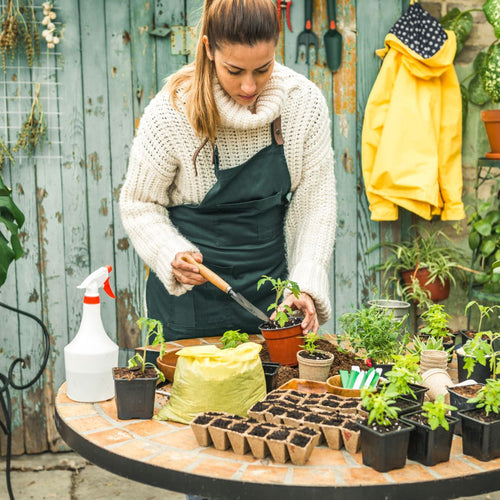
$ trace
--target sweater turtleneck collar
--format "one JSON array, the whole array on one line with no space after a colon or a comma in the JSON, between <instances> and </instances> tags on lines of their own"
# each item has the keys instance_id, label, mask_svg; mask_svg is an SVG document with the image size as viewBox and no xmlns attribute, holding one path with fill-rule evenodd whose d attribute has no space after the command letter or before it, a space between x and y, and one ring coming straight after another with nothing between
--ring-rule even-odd
<instances>
[{"instance_id":1,"label":"sweater turtleneck collar","mask_svg":"<svg viewBox=\"0 0 500 500\"><path fill-rule=\"evenodd\" d=\"M275 62L273 72L268 82L259 96L256 102L255 109L252 110L239 104L228 95L221 86L216 77L213 88L214 97L220 114L222 126L237 129L241 129L258 128L270 123L281 114L286 97L285 74L283 66Z\"/></svg>"}]
</instances>

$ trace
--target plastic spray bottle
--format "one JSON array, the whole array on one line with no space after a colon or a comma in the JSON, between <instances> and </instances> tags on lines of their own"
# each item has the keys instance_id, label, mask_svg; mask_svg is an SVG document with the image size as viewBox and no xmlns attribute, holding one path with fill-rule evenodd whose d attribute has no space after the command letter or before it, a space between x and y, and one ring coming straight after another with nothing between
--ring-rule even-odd
<instances>
[{"instance_id":1,"label":"plastic spray bottle","mask_svg":"<svg viewBox=\"0 0 500 500\"><path fill-rule=\"evenodd\" d=\"M114 396L114 382L111 368L118 366L119 347L106 334L101 320L99 288L103 287L105 291L110 297L116 298L109 284L109 274L112 270L112 266L106 266L98 269L87 277L78 288L86 290L83 302L83 313L80 327L75 337L64 349L65 367L68 397L78 402L94 402L107 400Z\"/></svg>"}]
</instances>

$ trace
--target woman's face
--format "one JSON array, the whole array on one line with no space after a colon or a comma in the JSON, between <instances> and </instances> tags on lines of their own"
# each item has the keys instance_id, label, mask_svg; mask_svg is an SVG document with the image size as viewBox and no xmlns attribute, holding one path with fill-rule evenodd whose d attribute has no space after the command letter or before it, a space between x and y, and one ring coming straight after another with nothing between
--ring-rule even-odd
<instances>
[{"instance_id":1,"label":"woman's face","mask_svg":"<svg viewBox=\"0 0 500 500\"><path fill-rule=\"evenodd\" d=\"M264 88L272 73L274 65L275 42L271 41L265 41L259 42L252 46L243 44L223 44L218 50L210 51L207 38L203 38L208 57L214 61L217 76L220 83L229 96L239 104L247 107L253 105Z\"/></svg>"}]
</instances>

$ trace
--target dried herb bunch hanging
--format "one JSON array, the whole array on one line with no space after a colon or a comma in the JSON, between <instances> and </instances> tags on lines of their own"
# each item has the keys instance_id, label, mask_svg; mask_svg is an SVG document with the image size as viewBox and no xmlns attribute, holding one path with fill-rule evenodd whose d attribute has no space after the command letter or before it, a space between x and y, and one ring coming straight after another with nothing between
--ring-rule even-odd
<instances>
[{"instance_id":1,"label":"dried herb bunch hanging","mask_svg":"<svg viewBox=\"0 0 500 500\"><path fill-rule=\"evenodd\" d=\"M5 161L8 157L11 163L14 163L14 159L8 147L2 138L0 138L0 176L5 163Z\"/></svg>"},{"instance_id":2,"label":"dried herb bunch hanging","mask_svg":"<svg viewBox=\"0 0 500 500\"><path fill-rule=\"evenodd\" d=\"M36 20L33 0L8 0L0 17L1 24L0 41L0 54L4 73L6 70L7 58L13 60L17 48L23 46L27 61L29 66L33 66L34 60L39 58L40 50L40 44L39 35L36 26Z\"/></svg>"},{"instance_id":3,"label":"dried herb bunch hanging","mask_svg":"<svg viewBox=\"0 0 500 500\"><path fill-rule=\"evenodd\" d=\"M21 130L18 134L18 139L13 149L14 152L18 152L21 148L30 156L33 154L37 146L47 139L47 125L42 106L39 100L40 88L40 83L36 83L36 88L35 95L30 112L23 124Z\"/></svg>"}]
</instances>

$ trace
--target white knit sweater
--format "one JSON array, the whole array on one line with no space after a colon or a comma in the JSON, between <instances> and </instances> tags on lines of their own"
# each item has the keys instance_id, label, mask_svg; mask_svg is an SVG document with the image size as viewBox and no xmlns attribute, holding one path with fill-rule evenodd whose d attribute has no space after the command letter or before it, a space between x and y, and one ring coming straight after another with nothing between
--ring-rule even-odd
<instances>
[{"instance_id":1,"label":"white knit sweater","mask_svg":"<svg viewBox=\"0 0 500 500\"><path fill-rule=\"evenodd\" d=\"M220 169L230 168L241 164L271 143L270 123L281 114L285 154L290 174L292 197L285 220L285 237L289 277L314 299L320 323L326 322L331 314L329 294L328 272L334 240L336 219L334 164L328 110L324 97L312 82L288 68L276 63L272 76L258 99L253 113L230 98L217 82L213 89L222 122L217 132L216 142L220 157ZM208 143L201 151L197 160L198 176L195 175L192 158L201 142L190 125L181 105L178 112L171 104L167 92L162 89L145 109L131 151L128 172L120 195L120 206L123 223L139 256L157 275L170 294L179 295L193 287L178 283L172 273L171 262L178 251L199 251L193 243L185 239L170 221L166 207L185 204L199 204L216 181L212 159L212 149Z\"/></svg>"}]
</instances>

